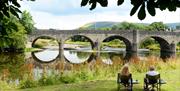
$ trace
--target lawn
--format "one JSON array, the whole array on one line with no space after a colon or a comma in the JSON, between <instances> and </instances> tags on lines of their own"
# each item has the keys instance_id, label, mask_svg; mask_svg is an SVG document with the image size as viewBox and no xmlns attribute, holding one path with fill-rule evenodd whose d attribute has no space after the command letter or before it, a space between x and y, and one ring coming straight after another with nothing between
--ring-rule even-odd
<instances>
[{"instance_id":1,"label":"lawn","mask_svg":"<svg viewBox=\"0 0 180 91\"><path fill-rule=\"evenodd\" d=\"M44 80L39 81L39 83L36 83L36 87L32 88L19 89L18 87L9 89L3 89L3 91L117 91L117 84L116 82L117 74L121 66L117 63L116 62L114 66L108 66L96 63L96 65L93 71L91 71L87 69L87 65L80 65L79 69L76 68L77 71L70 73L64 76L61 75L59 79L58 76L52 77L44 79L46 84L43 85L41 82ZM148 66L151 65L155 65L157 70L158 70L161 75L161 79L163 79L168 83L161 86L161 91L180 91L180 60L179 58L174 60L172 59L167 60L169 61L164 62L154 57L148 57L148 59L144 61L134 61L132 60L129 64L133 79L139 81L139 84L135 84L133 87L133 91L143 91L143 80L147 71ZM23 83L27 85L29 84ZM30 85L32 85L31 82ZM119 62L121 61L116 61ZM64 82L66 83L61 83ZM69 84L64 84L67 83Z\"/></svg>"},{"instance_id":2,"label":"lawn","mask_svg":"<svg viewBox=\"0 0 180 91\"><path fill-rule=\"evenodd\" d=\"M116 77L115 79L115 77L110 79L104 80L99 80L84 82L74 83L68 84L64 84L49 86L44 86L35 88L31 88L18 90L16 91L117 91ZM172 69L166 70L164 69L160 70L161 76L161 78L165 80L168 83L161 86L161 91L180 91L180 67L176 68L178 69ZM133 73L133 79L135 79L139 80L140 83L133 86L133 91L143 91L143 82L144 74L146 73Z\"/></svg>"}]
</instances>

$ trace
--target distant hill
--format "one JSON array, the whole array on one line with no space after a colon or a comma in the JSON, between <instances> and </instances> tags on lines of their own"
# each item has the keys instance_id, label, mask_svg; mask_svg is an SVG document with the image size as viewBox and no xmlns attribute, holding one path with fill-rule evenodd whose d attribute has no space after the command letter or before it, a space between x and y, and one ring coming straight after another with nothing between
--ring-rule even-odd
<instances>
[{"instance_id":1,"label":"distant hill","mask_svg":"<svg viewBox=\"0 0 180 91\"><path fill-rule=\"evenodd\" d=\"M94 22L86 24L79 28L82 29L87 29L91 30L91 29L104 28L112 27L114 25L120 23L118 22Z\"/></svg>"},{"instance_id":2,"label":"distant hill","mask_svg":"<svg viewBox=\"0 0 180 91\"><path fill-rule=\"evenodd\" d=\"M79 28L80 29L85 29L89 30L101 28L110 28L115 25L119 23L122 23L120 22L110 22L106 21L108 22L94 22L86 24ZM169 28L176 29L176 26L180 26L180 22L178 23L168 23L166 24ZM137 24L142 24L147 25L151 23L139 23Z\"/></svg>"}]
</instances>

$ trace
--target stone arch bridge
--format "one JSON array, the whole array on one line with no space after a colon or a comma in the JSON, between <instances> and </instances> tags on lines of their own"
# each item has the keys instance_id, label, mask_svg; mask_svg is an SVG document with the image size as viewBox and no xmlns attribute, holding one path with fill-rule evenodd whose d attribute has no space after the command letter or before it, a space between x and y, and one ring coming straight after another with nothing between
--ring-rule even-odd
<instances>
[{"instance_id":1,"label":"stone arch bridge","mask_svg":"<svg viewBox=\"0 0 180 91\"><path fill-rule=\"evenodd\" d=\"M119 39L123 41L125 43L126 47L126 52L132 52L136 54L137 54L139 46L140 43L146 39L152 37L150 38L154 38L160 45L160 51L161 51L160 55L162 55L164 53L168 53L171 55L169 56L175 55L176 51L176 45L179 41L180 43L180 34L179 30L178 32L158 31L147 31L129 30L113 30L109 31L91 30L53 30L55 29L40 30L40 29L33 32L28 36L28 40L32 42L32 45L35 41L35 40L39 38L39 37L46 36L54 38L59 42L60 54L63 54L63 45L66 40L71 37L74 36L78 35L86 37L91 43L93 49L97 50L98 52L100 49L100 44L107 39Z\"/></svg>"}]
</instances>

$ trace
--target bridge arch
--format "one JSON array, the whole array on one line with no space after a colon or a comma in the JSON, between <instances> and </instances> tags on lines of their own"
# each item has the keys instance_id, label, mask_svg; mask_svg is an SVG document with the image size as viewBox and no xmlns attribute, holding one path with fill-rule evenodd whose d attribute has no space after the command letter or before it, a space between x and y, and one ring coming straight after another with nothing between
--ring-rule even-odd
<instances>
[{"instance_id":1,"label":"bridge arch","mask_svg":"<svg viewBox=\"0 0 180 91\"><path fill-rule=\"evenodd\" d=\"M63 43L64 42L63 44L65 44L66 40L67 40L73 37L81 37L85 39L87 39L88 42L90 42L92 50L95 45L93 41L91 40L92 39L84 35L71 35L73 36L69 36L65 39L64 39Z\"/></svg>"},{"instance_id":2,"label":"bridge arch","mask_svg":"<svg viewBox=\"0 0 180 91\"><path fill-rule=\"evenodd\" d=\"M54 61L57 60L60 55L59 56L59 52L57 53L55 54L57 55L53 54L54 55L49 58L47 56L47 59L42 59L42 57L39 58L38 55L37 57L38 53L43 52L47 53L46 50L45 48L45 50L35 51L31 53L32 57L37 61L43 63L49 63ZM58 48L58 52L59 50L59 46L60 44L58 40L58 39L55 38L50 36L40 36L36 38L32 41L32 47L35 47L35 44L38 39L51 39L56 41L57 45L56 45ZM47 48L48 50L49 48L50 47ZM48 45L49 45L49 44L48 43ZM50 49L51 49L52 48L50 48ZM49 53L49 50L48 51ZM51 53L51 52L50 51L50 53ZM36 54L37 53L37 56Z\"/></svg>"},{"instance_id":3,"label":"bridge arch","mask_svg":"<svg viewBox=\"0 0 180 91\"><path fill-rule=\"evenodd\" d=\"M169 42L165 39L161 37L157 36L151 36L147 37L141 40L140 43L140 44L144 42L146 40L150 38L152 38L156 41L157 41L160 46L160 57L163 58L167 58L171 56L170 51L171 53L171 44L169 44ZM140 46L139 45L139 47L140 47Z\"/></svg>"},{"instance_id":4,"label":"bridge arch","mask_svg":"<svg viewBox=\"0 0 180 91\"><path fill-rule=\"evenodd\" d=\"M39 39L43 38L47 38L56 40L58 43L59 44L60 43L58 39L50 36L38 36L40 37L36 37L32 42L31 46L34 47L35 42ZM58 46L59 46L59 45L58 44Z\"/></svg>"},{"instance_id":5,"label":"bridge arch","mask_svg":"<svg viewBox=\"0 0 180 91\"><path fill-rule=\"evenodd\" d=\"M126 51L132 51L132 45L131 41L126 38L119 35L113 35L111 36L110 36L104 39L102 42L106 42L116 39L118 39L124 42L126 46Z\"/></svg>"},{"instance_id":6,"label":"bridge arch","mask_svg":"<svg viewBox=\"0 0 180 91\"><path fill-rule=\"evenodd\" d=\"M70 53L76 54L74 56L72 55L74 57L73 61L72 58L69 58L68 55L70 55L68 51L65 50L64 53L63 58L64 56L65 61L66 61L73 64L77 64L89 62L91 61L93 57L91 56L93 56L92 53L84 51L82 52L68 50L70 51ZM69 36L63 39L63 44L65 44L65 43L68 39L75 38L81 38L76 40L82 41L89 42L90 42L90 47L92 48L88 50L92 50L95 44L94 43L90 38L84 35L72 35L70 36ZM79 59L81 60L76 60ZM77 55L77 59L76 57ZM79 57L80 56L82 57Z\"/></svg>"}]
</instances>

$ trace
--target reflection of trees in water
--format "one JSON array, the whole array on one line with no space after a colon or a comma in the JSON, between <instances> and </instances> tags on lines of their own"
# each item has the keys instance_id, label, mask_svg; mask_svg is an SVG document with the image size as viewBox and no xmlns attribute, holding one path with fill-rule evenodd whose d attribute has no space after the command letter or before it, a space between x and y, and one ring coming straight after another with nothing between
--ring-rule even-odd
<instances>
[{"instance_id":1,"label":"reflection of trees in water","mask_svg":"<svg viewBox=\"0 0 180 91\"><path fill-rule=\"evenodd\" d=\"M78 52L75 51L69 51L70 54L74 55Z\"/></svg>"},{"instance_id":2,"label":"reflection of trees in water","mask_svg":"<svg viewBox=\"0 0 180 91\"><path fill-rule=\"evenodd\" d=\"M90 53L86 52L77 52L77 54L78 58L83 59L84 59L90 56Z\"/></svg>"},{"instance_id":3,"label":"reflection of trees in water","mask_svg":"<svg viewBox=\"0 0 180 91\"><path fill-rule=\"evenodd\" d=\"M88 52L83 52L73 51L69 51L69 53L73 55L78 55L76 56L80 59L84 59L90 56L92 54Z\"/></svg>"},{"instance_id":4,"label":"reflection of trees in water","mask_svg":"<svg viewBox=\"0 0 180 91\"><path fill-rule=\"evenodd\" d=\"M0 56L0 74L1 76L5 74L9 76L7 77L14 79L19 78L21 70L21 66L24 64L25 58L25 56L22 52L21 54L15 53L1 53ZM7 73L9 74L6 74Z\"/></svg>"}]
</instances>

